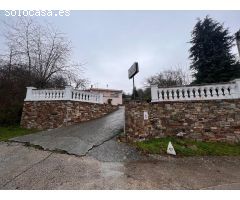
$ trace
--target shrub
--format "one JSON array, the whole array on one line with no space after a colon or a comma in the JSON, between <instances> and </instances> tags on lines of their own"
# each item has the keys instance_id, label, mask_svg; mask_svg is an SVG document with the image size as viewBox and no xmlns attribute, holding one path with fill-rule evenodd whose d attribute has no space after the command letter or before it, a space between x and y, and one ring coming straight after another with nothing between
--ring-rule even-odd
<instances>
[{"instance_id":1,"label":"shrub","mask_svg":"<svg viewBox=\"0 0 240 200\"><path fill-rule=\"evenodd\" d=\"M12 125L19 124L21 119L22 108L22 104L15 104L17 105L8 106L10 107L1 108L0 111L0 125Z\"/></svg>"}]
</instances>

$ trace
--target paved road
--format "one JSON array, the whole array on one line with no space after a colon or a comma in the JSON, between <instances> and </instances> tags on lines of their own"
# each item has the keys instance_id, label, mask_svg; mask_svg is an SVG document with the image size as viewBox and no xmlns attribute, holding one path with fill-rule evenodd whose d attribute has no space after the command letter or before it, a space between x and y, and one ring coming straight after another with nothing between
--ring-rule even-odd
<instances>
[{"instance_id":1,"label":"paved road","mask_svg":"<svg viewBox=\"0 0 240 200\"><path fill-rule=\"evenodd\" d=\"M109 140L118 134L123 131L124 123L124 109L120 107L120 109L110 114L98 119L90 121L67 127L55 129L49 131L45 131L29 135L18 137L11 139L11 141L26 143L30 143L30 144L39 146L45 150L55 150L68 153L68 154L72 154L80 156L86 155L87 152L93 148Z\"/></svg>"},{"instance_id":2,"label":"paved road","mask_svg":"<svg viewBox=\"0 0 240 200\"><path fill-rule=\"evenodd\" d=\"M81 157L41 150L31 147L27 147L20 143L14 143L0 142L0 189L240 189L240 157L188 157L178 158L157 156L154 160L146 160L111 162L100 161L90 156Z\"/></svg>"},{"instance_id":3,"label":"paved road","mask_svg":"<svg viewBox=\"0 0 240 200\"><path fill-rule=\"evenodd\" d=\"M176 158L169 156L148 156L142 155L132 146L117 141L116 136L123 127L123 108L113 113L100 119L65 128L29 135L13 139L22 143L14 142L0 142L0 189L240 189L240 157L190 157ZM26 142L31 144L38 145L47 150L59 150L67 152L68 154L51 151L46 151L27 146L21 144ZM74 155L86 155L81 157Z\"/></svg>"}]
</instances>

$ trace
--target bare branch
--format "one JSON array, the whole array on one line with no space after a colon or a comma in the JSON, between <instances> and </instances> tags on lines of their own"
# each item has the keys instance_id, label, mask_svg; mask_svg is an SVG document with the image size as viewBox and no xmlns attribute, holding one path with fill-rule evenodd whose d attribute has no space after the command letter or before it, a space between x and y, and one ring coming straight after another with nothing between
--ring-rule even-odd
<instances>
[{"instance_id":1,"label":"bare branch","mask_svg":"<svg viewBox=\"0 0 240 200\"><path fill-rule=\"evenodd\" d=\"M31 18L21 17L17 21L9 23L3 21L4 28L3 35L5 39L6 43L6 48L5 52L11 52L1 56L0 58L13 65L13 64L21 66L31 74L35 77L36 81L40 83L40 87L47 85L49 81L53 80L55 76L60 76L77 86L82 85L78 82L87 83L82 76L83 70L82 65L76 64L71 64L71 55L72 49L71 42L66 38L65 34L61 33L54 27L46 23L45 25L40 24L32 19Z\"/></svg>"}]
</instances>

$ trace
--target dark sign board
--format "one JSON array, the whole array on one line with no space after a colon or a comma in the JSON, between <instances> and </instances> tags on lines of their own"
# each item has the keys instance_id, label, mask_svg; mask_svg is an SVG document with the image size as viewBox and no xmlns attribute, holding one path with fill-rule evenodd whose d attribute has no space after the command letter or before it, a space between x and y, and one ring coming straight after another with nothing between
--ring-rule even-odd
<instances>
[{"instance_id":1,"label":"dark sign board","mask_svg":"<svg viewBox=\"0 0 240 200\"><path fill-rule=\"evenodd\" d=\"M133 76L134 78L134 74L135 76L139 71L138 63L136 62L129 68L128 72L128 76L130 80Z\"/></svg>"}]
</instances>

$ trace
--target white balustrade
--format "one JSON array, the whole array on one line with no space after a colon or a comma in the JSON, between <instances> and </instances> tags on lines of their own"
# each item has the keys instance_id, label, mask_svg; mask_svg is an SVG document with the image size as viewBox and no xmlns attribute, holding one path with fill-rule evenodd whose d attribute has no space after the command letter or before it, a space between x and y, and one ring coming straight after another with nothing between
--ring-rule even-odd
<instances>
[{"instance_id":1,"label":"white balustrade","mask_svg":"<svg viewBox=\"0 0 240 200\"><path fill-rule=\"evenodd\" d=\"M72 99L70 100L76 101L91 102L98 103L102 103L102 94L97 93L89 92L78 90L73 90L72 93Z\"/></svg>"},{"instance_id":2,"label":"white balustrade","mask_svg":"<svg viewBox=\"0 0 240 200\"><path fill-rule=\"evenodd\" d=\"M103 104L103 95L99 93L88 92L86 91L73 89L71 86L67 86L64 90L55 89L51 89L39 90L33 87L27 87L27 92L26 96L25 101L47 101L66 100L77 101L86 102Z\"/></svg>"},{"instance_id":3,"label":"white balustrade","mask_svg":"<svg viewBox=\"0 0 240 200\"><path fill-rule=\"evenodd\" d=\"M236 79L233 81L228 83L218 84L205 85L195 86L184 86L180 87L162 88L158 88L157 86L153 85L151 87L151 92L152 102L173 101L185 101L202 100L206 100L227 99L235 99L240 98L240 79Z\"/></svg>"}]
</instances>

